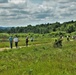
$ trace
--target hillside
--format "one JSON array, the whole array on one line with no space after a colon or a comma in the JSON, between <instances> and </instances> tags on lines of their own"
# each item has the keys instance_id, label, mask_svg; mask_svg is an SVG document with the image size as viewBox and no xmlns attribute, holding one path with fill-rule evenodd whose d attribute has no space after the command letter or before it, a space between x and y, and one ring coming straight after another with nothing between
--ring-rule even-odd
<instances>
[{"instance_id":1,"label":"hillside","mask_svg":"<svg viewBox=\"0 0 76 75\"><path fill-rule=\"evenodd\" d=\"M51 32L56 32L56 31L63 31L67 33L71 33L76 31L76 21L69 21L69 22L59 23L59 22L56 22L56 23L39 24L39 25L36 25L37 26L29 25L25 27L0 28L0 29L2 29L2 30L0 30L0 32L7 32L7 33L30 33L31 32L31 33L40 33L40 34L51 33ZM2 31L3 30L3 31Z\"/></svg>"},{"instance_id":2,"label":"hillside","mask_svg":"<svg viewBox=\"0 0 76 75\"><path fill-rule=\"evenodd\" d=\"M34 26L30 25L29 25L26 27L17 27L15 28L13 27L7 32L12 33L22 33L20 32L25 33L31 32L34 33L38 33L43 34L57 31L64 31L68 33L72 33L72 32L76 31L76 21L68 21L70 22L65 22L61 24L61 23L58 22L54 23L42 24Z\"/></svg>"}]
</instances>

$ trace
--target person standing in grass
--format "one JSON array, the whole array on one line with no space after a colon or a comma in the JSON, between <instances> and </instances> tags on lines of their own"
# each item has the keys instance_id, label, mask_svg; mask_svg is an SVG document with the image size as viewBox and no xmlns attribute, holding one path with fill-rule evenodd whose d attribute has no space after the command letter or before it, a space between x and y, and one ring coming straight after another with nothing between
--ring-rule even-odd
<instances>
[{"instance_id":1,"label":"person standing in grass","mask_svg":"<svg viewBox=\"0 0 76 75\"><path fill-rule=\"evenodd\" d=\"M18 47L18 43L19 39L18 40L17 34L14 39L15 44L16 48Z\"/></svg>"},{"instance_id":2,"label":"person standing in grass","mask_svg":"<svg viewBox=\"0 0 76 75\"><path fill-rule=\"evenodd\" d=\"M29 42L28 37L28 35L26 38L26 46L28 46L28 40Z\"/></svg>"},{"instance_id":3,"label":"person standing in grass","mask_svg":"<svg viewBox=\"0 0 76 75\"><path fill-rule=\"evenodd\" d=\"M67 41L70 41L69 36L67 36Z\"/></svg>"},{"instance_id":4,"label":"person standing in grass","mask_svg":"<svg viewBox=\"0 0 76 75\"><path fill-rule=\"evenodd\" d=\"M31 42L33 42L33 37L31 37Z\"/></svg>"},{"instance_id":5,"label":"person standing in grass","mask_svg":"<svg viewBox=\"0 0 76 75\"><path fill-rule=\"evenodd\" d=\"M13 37L11 35L9 38L10 46L11 50L13 46Z\"/></svg>"}]
</instances>

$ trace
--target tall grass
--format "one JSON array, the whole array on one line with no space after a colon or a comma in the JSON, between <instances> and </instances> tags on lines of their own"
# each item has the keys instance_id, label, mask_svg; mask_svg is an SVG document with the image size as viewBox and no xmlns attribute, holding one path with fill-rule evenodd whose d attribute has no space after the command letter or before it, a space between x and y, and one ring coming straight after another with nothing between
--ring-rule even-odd
<instances>
[{"instance_id":1,"label":"tall grass","mask_svg":"<svg viewBox=\"0 0 76 75\"><path fill-rule=\"evenodd\" d=\"M64 40L63 42L63 46L60 48L55 48L53 47L53 43L54 39L48 38L46 42L46 38L43 38L43 39L39 41L38 39L36 42L32 43L30 41L31 46L23 48L17 49L6 50L1 52L0 53L0 75L76 75L76 41L68 41ZM34 44L39 43L39 45L36 45Z\"/></svg>"}]
</instances>

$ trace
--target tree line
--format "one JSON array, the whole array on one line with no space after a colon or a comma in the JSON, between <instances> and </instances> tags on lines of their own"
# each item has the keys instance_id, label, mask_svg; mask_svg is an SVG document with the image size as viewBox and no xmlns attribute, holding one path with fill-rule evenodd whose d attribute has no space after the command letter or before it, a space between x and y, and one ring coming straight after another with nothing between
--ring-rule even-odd
<instances>
[{"instance_id":1,"label":"tree line","mask_svg":"<svg viewBox=\"0 0 76 75\"><path fill-rule=\"evenodd\" d=\"M35 26L29 25L25 27L13 27L2 29L0 29L0 33L5 33L3 32L8 33L31 33L29 32L34 33L38 33L43 34L52 32L61 31L65 31L67 33L71 33L76 31L76 21L72 21L74 20L71 21L62 23L58 22L54 23L40 24L39 24Z\"/></svg>"}]
</instances>

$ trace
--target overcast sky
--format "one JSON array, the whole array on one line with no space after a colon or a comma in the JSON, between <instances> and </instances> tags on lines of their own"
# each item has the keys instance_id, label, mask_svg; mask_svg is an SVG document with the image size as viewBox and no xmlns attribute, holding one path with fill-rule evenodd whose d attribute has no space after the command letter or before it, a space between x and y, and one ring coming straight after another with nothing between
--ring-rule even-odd
<instances>
[{"instance_id":1,"label":"overcast sky","mask_svg":"<svg viewBox=\"0 0 76 75\"><path fill-rule=\"evenodd\" d=\"M49 23L58 22L56 21L60 22L64 22L74 20L76 20L76 0L0 0L0 26L25 26L30 24L33 25L44 23Z\"/></svg>"}]
</instances>

